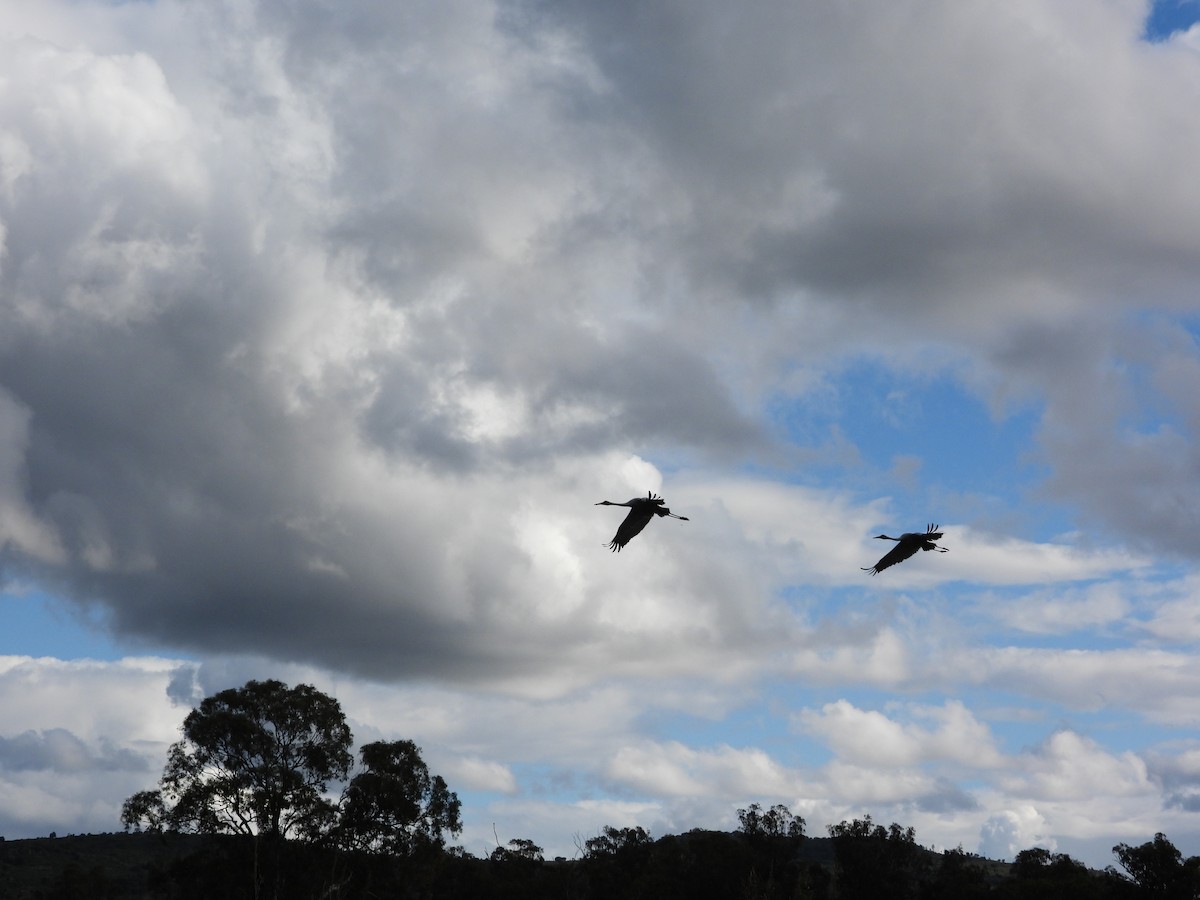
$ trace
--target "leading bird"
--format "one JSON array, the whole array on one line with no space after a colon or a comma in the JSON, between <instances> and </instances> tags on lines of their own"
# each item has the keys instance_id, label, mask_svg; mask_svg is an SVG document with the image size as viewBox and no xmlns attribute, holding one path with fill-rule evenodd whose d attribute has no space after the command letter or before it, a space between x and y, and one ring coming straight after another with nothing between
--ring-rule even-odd
<instances>
[{"instance_id":1,"label":"leading bird","mask_svg":"<svg viewBox=\"0 0 1200 900\"><path fill-rule=\"evenodd\" d=\"M898 538L880 534L875 538L894 541L898 543L872 567L861 569L874 575L887 568L903 561L914 555L918 550L948 552L948 548L938 547L934 542L942 538L944 534L936 529L940 526L933 524L928 524L926 532L904 533Z\"/></svg>"},{"instance_id":2,"label":"leading bird","mask_svg":"<svg viewBox=\"0 0 1200 900\"><path fill-rule=\"evenodd\" d=\"M607 546L615 552L619 552L631 539L641 532L649 521L655 516L663 517L667 516L687 521L687 517L674 514L664 506L666 500L650 492L645 498L638 497L622 503L610 501L600 501L594 505L623 506L631 509L619 527L614 538Z\"/></svg>"}]
</instances>

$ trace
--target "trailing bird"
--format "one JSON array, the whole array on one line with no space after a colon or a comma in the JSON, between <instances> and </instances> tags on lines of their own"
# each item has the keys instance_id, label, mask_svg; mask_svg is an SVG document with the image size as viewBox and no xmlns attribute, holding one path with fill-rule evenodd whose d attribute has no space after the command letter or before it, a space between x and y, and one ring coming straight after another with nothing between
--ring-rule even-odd
<instances>
[{"instance_id":1,"label":"trailing bird","mask_svg":"<svg viewBox=\"0 0 1200 900\"><path fill-rule=\"evenodd\" d=\"M664 506L665 500L649 491L646 498L637 497L623 503L608 501L601 501L593 505L623 506L631 509L619 527L613 540L605 546L618 553L631 539L641 532L649 521L655 516L663 517L667 516L687 521L687 517L672 513Z\"/></svg>"},{"instance_id":2,"label":"trailing bird","mask_svg":"<svg viewBox=\"0 0 1200 900\"><path fill-rule=\"evenodd\" d=\"M928 524L926 532L905 533L898 537L891 537L885 534L880 534L875 538L894 541L898 543L872 567L861 569L874 575L887 568L903 561L914 555L918 550L948 552L948 548L939 547L933 542L942 538L944 534L936 529L940 526L933 524Z\"/></svg>"}]
</instances>

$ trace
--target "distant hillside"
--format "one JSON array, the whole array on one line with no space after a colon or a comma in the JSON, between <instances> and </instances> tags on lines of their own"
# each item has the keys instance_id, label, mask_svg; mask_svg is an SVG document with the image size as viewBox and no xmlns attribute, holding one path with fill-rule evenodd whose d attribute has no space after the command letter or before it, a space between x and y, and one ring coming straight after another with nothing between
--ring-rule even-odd
<instances>
[{"instance_id":1,"label":"distant hillside","mask_svg":"<svg viewBox=\"0 0 1200 900\"><path fill-rule=\"evenodd\" d=\"M148 876L163 869L176 859L200 850L205 839L199 836L110 833L21 840L0 840L0 897L4 900L40 900L44 898L86 897L90 900L121 900L147 897Z\"/></svg>"},{"instance_id":2,"label":"distant hillside","mask_svg":"<svg viewBox=\"0 0 1200 900\"><path fill-rule=\"evenodd\" d=\"M866 883L885 872L895 896L942 898L1087 898L1144 896L1123 884L1116 893L1112 879L1054 854L1022 868L957 852L939 853L912 843L861 843L869 853L838 857L855 860L852 869L835 871L835 838L749 838L744 834L694 830L583 859L543 861L536 855L522 856L499 849L489 858L478 858L456 851L410 859L343 853L288 841L272 850L245 837L111 833L0 842L0 900L211 900L218 898L281 897L289 900L396 897L484 900L490 898L610 900L651 896L665 900L725 900L742 897L769 899L801 896L824 900L882 896Z\"/></svg>"}]
</instances>

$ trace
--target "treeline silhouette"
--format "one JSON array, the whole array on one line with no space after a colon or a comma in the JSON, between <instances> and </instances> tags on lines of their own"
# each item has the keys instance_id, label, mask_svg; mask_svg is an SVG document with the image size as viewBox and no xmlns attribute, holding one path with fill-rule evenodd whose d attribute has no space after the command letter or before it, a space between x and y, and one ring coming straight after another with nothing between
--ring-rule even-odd
<instances>
[{"instance_id":1,"label":"treeline silhouette","mask_svg":"<svg viewBox=\"0 0 1200 900\"><path fill-rule=\"evenodd\" d=\"M700 830L653 839L645 829L608 827L580 844L574 859L545 860L543 850L529 839L517 838L479 858L445 842L461 833L460 802L442 778L429 771L413 741L378 741L362 746L355 768L351 733L338 702L307 684L293 688L272 679L221 692L203 700L184 720L181 740L172 745L157 789L140 791L126 800L120 817L132 835L0 843L0 897L4 900L214 900L375 900L446 900L492 898L575 900L709 900L970 900L974 898L1200 898L1200 857L1184 857L1162 833L1140 846L1114 846L1117 866L1097 873L1067 855L1036 847L1020 852L1011 865L986 860L958 849L939 853L918 844L913 827L875 825L869 816L828 826L826 837L807 837L804 820L781 805L740 808L735 833ZM52 859L60 845L75 855ZM330 793L330 783L344 785L339 798Z\"/></svg>"},{"instance_id":2,"label":"treeline silhouette","mask_svg":"<svg viewBox=\"0 0 1200 900\"><path fill-rule=\"evenodd\" d=\"M805 836L802 820L778 805L769 810L786 826L781 829L753 821L764 812L754 805L740 812L742 825L735 833L698 830L654 839L643 829L607 827L581 845L574 859L544 860L542 849L528 839L515 839L480 858L457 848L427 848L409 855L342 850L297 839L171 833L75 836L66 838L0 842L0 895L7 900L261 900L268 897L292 900L487 900L635 900L909 900L970 900L974 898L1073 900L1116 898L1200 898L1200 857L1185 858L1162 833L1140 846L1118 844L1113 850L1118 865L1096 872L1067 855L1036 847L1020 852L1012 863L995 862L957 849L936 852L918 844L912 827L875 825L868 816L828 827L829 837Z\"/></svg>"}]
</instances>

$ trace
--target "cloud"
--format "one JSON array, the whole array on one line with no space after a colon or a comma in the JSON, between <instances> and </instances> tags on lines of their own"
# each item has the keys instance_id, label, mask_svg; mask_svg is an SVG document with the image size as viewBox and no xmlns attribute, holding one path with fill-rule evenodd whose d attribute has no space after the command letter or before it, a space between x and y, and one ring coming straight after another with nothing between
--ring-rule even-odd
<instances>
[{"instance_id":1,"label":"cloud","mask_svg":"<svg viewBox=\"0 0 1200 900\"><path fill-rule=\"evenodd\" d=\"M1056 732L1031 752L1023 755L1021 767L1009 776L1017 783L1008 786L1012 792L1046 801L1092 798L1101 793L1109 798L1126 794L1145 794L1149 788L1145 761L1132 752L1117 754L1107 752L1094 741L1071 731L1062 730Z\"/></svg>"},{"instance_id":2,"label":"cloud","mask_svg":"<svg viewBox=\"0 0 1200 900\"><path fill-rule=\"evenodd\" d=\"M103 743L97 751L92 750L68 730L59 728L40 733L29 731L10 737L0 736L0 768L13 772L48 769L59 772L76 772L92 770L108 771L119 770L139 772L149 769L146 758L127 749L117 749Z\"/></svg>"},{"instance_id":3,"label":"cloud","mask_svg":"<svg viewBox=\"0 0 1200 900\"><path fill-rule=\"evenodd\" d=\"M1128 648L1109 650L1049 649L1017 647L994 647L956 654L940 675L961 683L979 684L1026 693L1079 710L1096 710L1110 707L1137 710L1138 715L1159 722L1186 725L1196 720L1187 700L1195 689L1195 673L1190 654L1176 653L1150 648Z\"/></svg>"},{"instance_id":4,"label":"cloud","mask_svg":"<svg viewBox=\"0 0 1200 900\"><path fill-rule=\"evenodd\" d=\"M39 520L25 502L23 484L25 476L25 456L28 448L29 432L29 413L0 389L0 551L25 555L47 562L60 562L64 553L53 531L46 522Z\"/></svg>"},{"instance_id":5,"label":"cloud","mask_svg":"<svg viewBox=\"0 0 1200 900\"><path fill-rule=\"evenodd\" d=\"M981 604L988 613L1012 628L1034 634L1063 634L1124 623L1133 611L1133 604L1126 595L1127 585L1110 582L1103 582L1086 586L1040 590L1012 599L994 595L981 598Z\"/></svg>"},{"instance_id":6,"label":"cloud","mask_svg":"<svg viewBox=\"0 0 1200 900\"><path fill-rule=\"evenodd\" d=\"M1200 749L1191 742L1186 742L1180 747L1171 748L1176 752L1155 751L1148 755L1146 761L1148 773L1155 781L1161 784L1166 797L1165 804L1191 813L1200 810Z\"/></svg>"},{"instance_id":7,"label":"cloud","mask_svg":"<svg viewBox=\"0 0 1200 900\"><path fill-rule=\"evenodd\" d=\"M876 711L858 709L845 699L823 706L820 711L804 710L797 715L797 726L806 732L822 738L841 759L866 765L904 767L928 760L942 760L974 768L994 768L1002 764L999 752L986 725L976 719L961 702L950 701L940 708L928 708L913 710L920 718L933 720L937 726L929 730L914 723L904 724Z\"/></svg>"},{"instance_id":8,"label":"cloud","mask_svg":"<svg viewBox=\"0 0 1200 900\"><path fill-rule=\"evenodd\" d=\"M990 847L1086 832L1088 785L1117 784L1110 821L1131 829L1193 803L1189 779L1160 760L1140 776L1137 761L1066 726L1028 754L1011 753L983 708L1019 707L1036 721L1104 713L1166 728L1195 725L1189 584L1163 562L1196 560L1200 352L1191 323L1200 264L1196 50L1185 37L1147 45L1141 3L870 2L855 9L771 1L734 13L728 6L524 1L311 4L0 2L7 28L0 51L0 555L4 574L92 610L132 652L171 651L114 665L7 657L0 664L10 754L30 783L0 783L29 829L70 806L50 775L70 765L74 788L123 759L101 804L110 816L136 776L126 751L157 760L198 698L264 674L337 686L359 735L418 737L433 762L483 797L487 809L557 825L580 813L662 823L730 822L743 793L776 793L819 820L856 815L865 803L945 837L966 824ZM827 742L830 760L809 762L703 724L694 742L645 722L674 714L718 725L791 691L807 737ZM949 553L864 578L879 549L868 536L961 496L985 497L990 525L966 514L946 525ZM861 359L900 377L868 400L871 411L919 411L953 438L940 466L893 435L880 437L839 385ZM929 386L950 380L1001 420L1020 410L1012 476L987 471ZM690 522L656 521L618 557L603 550L620 516L592 503L660 491ZM529 783L569 774L583 796L538 805ZM989 784L979 788L945 774L984 761ZM904 694L899 708L865 701L857 690Z\"/></svg>"},{"instance_id":9,"label":"cloud","mask_svg":"<svg viewBox=\"0 0 1200 900\"><path fill-rule=\"evenodd\" d=\"M843 582L872 555L854 544L879 508L842 492L729 477L730 466L790 458L759 404L801 360L818 370L867 348L906 366L932 344L944 359L972 356L984 384L990 367L1049 397L1042 442L1053 461L1074 450L1058 443L1057 423L1096 361L1082 337L1056 345L1091 290L1191 245L1157 222L1180 213L1190 194L1149 178L1129 134L1166 128L1137 101L1169 74L1138 67L1128 16L1114 9L1062 34L1072 52L1113 52L1099 87L1039 48L1068 21L1021 3L979 32L980 5L860 17L771 5L736 21L715 8L685 19L656 7L624 42L609 40L628 18L574 4L416 6L404 14L154 6L133 26L121 11L87 6L95 41L51 12L24 19L29 35L9 40L0 108L5 112L0 380L15 428L4 505L18 570L109 607L116 632L193 651L274 655L389 679L415 675L528 684L607 645L594 670L635 663L645 640L665 641L664 668L703 666L687 646L723 659L767 633L748 619L787 581ZM621 592L577 512L617 487L632 494L659 487L667 471L728 541L721 559L655 528L633 548L645 557L665 547L642 597ZM1027 582L1093 577L1141 562L1121 549L1085 551L977 534L964 523L936 576L896 570L887 587L932 583L928 577ZM1108 195L1057 155L1085 147L1112 171L1138 174L1139 194L1110 179ZM1140 230L1144 259L1096 226L1098 210ZM888 32L921 64L896 70L872 48ZM1094 402L1066 438L1113 429ZM1048 483L1075 498L1091 489L1062 465ZM1188 373L1197 356L1177 334L1170 372ZM964 62L990 68L987 83L945 74ZM618 471L636 458L654 461L640 481ZM680 460L707 467L708 477L674 473ZM831 107L829 71L848 72ZM1044 221L1045 240L1030 243L1026 222ZM184 23L194 42L180 49L171 30ZM1187 125L1169 145L1184 148L1197 130ZM1120 102L1101 115L1099 88Z\"/></svg>"},{"instance_id":10,"label":"cloud","mask_svg":"<svg viewBox=\"0 0 1200 900\"><path fill-rule=\"evenodd\" d=\"M592 302L573 315L541 313L543 299L527 300L533 274L526 250L546 221L573 215L569 175L531 166L525 152L552 123L495 137L515 144L491 161L541 196L511 195L502 176L483 179L466 207L455 197L383 193L351 176L359 168L394 167L392 138L452 176L473 171L475 155L456 162L441 150L461 137L442 133L435 97L410 94L416 134L395 122L381 147L341 105L320 100L360 66L349 47L370 37L346 19L331 23L346 41L318 39L305 21L265 15L254 24L284 42L244 63L219 53L204 68L191 56L71 51L32 37L13 43L2 104L8 112L13 185L0 211L5 227L4 290L11 324L0 357L6 403L32 423L15 435L12 498L5 506L20 564L33 575L109 604L117 631L187 647L311 657L389 677L416 672L511 677L527 664L522 640L496 641L494 631L553 585L530 585L532 497L603 487L613 448L647 441L726 453L763 444L761 430L738 408L700 349L667 334L662 324L599 320ZM480 136L502 121L487 106L533 95L533 71L467 96L446 97ZM414 216L412 237L436 238L444 259L431 271L378 257L397 247L431 263L418 245L388 228L399 214ZM358 85L361 104L379 103L412 73L388 43L385 68ZM580 546L559 521L539 536L559 545L578 592ZM480 48L487 56L524 52L509 36L493 31ZM489 28L468 18L440 22L446 47L457 47L458 28ZM227 9L192 23L202 43ZM432 66L473 68L480 60L428 57ZM356 221L382 200L378 220L365 233ZM70 201L69 230L50 227ZM222 140L204 139L216 116Z\"/></svg>"},{"instance_id":11,"label":"cloud","mask_svg":"<svg viewBox=\"0 0 1200 900\"><path fill-rule=\"evenodd\" d=\"M516 780L510 768L502 763L471 757L465 757L448 765L442 764L443 772L439 772L453 783L461 785L465 789L492 791L509 794L515 793L517 789Z\"/></svg>"},{"instance_id":12,"label":"cloud","mask_svg":"<svg viewBox=\"0 0 1200 900\"><path fill-rule=\"evenodd\" d=\"M843 700L804 710L795 719L805 739L822 743L829 758L821 764L792 751L798 736L758 731L746 718L745 695L734 691L717 700L699 697L707 688L682 681L675 691L661 689L658 680L619 682L557 701L414 685L399 689L308 668L283 667L264 661L230 659L202 665L195 676L206 693L241 684L252 675L311 683L339 698L359 745L376 739L415 739L428 765L464 798L468 850L490 845L492 822L503 836L531 837L557 855L572 855L570 835L598 833L602 825L641 825L660 835L698 827L737 828L735 810L750 802L783 803L807 820L810 833L868 812L877 820L913 824L921 842L953 847L980 831L982 848L997 848L1001 830L1017 850L1045 841L1132 840L1148 827L1185 834L1196 769L1192 745L1151 745L1143 752L1111 751L1078 732L1057 728L1032 747L1007 752L994 734L998 726L955 699L936 704L891 702L880 708ZM187 709L171 698L183 661L146 660L66 665L55 661L20 659L0 679L0 699L15 730L0 743L0 793L12 800L0 829L11 834L113 829L124 798L154 784ZM726 720L738 721L741 744L706 738L694 718L696 737L683 740L656 737L673 715L694 716L708 703L715 737ZM63 696L91 698L75 712L76 731L37 725L63 706ZM661 703L649 714L644 700L651 695ZM1009 811L1021 819L1008 832Z\"/></svg>"},{"instance_id":13,"label":"cloud","mask_svg":"<svg viewBox=\"0 0 1200 900\"><path fill-rule=\"evenodd\" d=\"M72 661L0 655L0 692L9 725L18 734L30 733L43 735L58 734L58 740L76 741L90 748L111 740L121 746L142 746L156 753L172 740L183 715L163 704L168 676L179 663L155 658L131 658L113 663L86 660ZM70 722L69 740L61 732L63 723Z\"/></svg>"},{"instance_id":14,"label":"cloud","mask_svg":"<svg viewBox=\"0 0 1200 900\"><path fill-rule=\"evenodd\" d=\"M943 578L953 577L996 584L1041 584L1103 577L1119 571L1135 569L1147 565L1148 560L1120 549L1106 549L1075 546L1066 542L1033 542L1008 536L980 533L969 527L945 525L942 530L953 535L953 551L938 561L936 575L931 573L923 581L929 583L939 576ZM892 580L907 573L898 569Z\"/></svg>"},{"instance_id":15,"label":"cloud","mask_svg":"<svg viewBox=\"0 0 1200 900\"><path fill-rule=\"evenodd\" d=\"M666 744L650 743L639 746L626 746L618 750L607 770L608 777L652 796L715 796L732 799L745 796L771 796L788 795L796 791L798 785L794 777L762 751L752 748L741 749L725 746L713 750L697 751L676 742Z\"/></svg>"},{"instance_id":16,"label":"cloud","mask_svg":"<svg viewBox=\"0 0 1200 900\"><path fill-rule=\"evenodd\" d=\"M980 28L985 5L874 6L868 16L774 4L737 20L713 10L689 16L660 7L637 16L636 36L629 34L630 10L556 5L555 21L581 35L617 95L626 122L648 136L663 157L674 161L677 180L708 201L685 236L695 256L721 248L702 271L724 275L746 292L807 288L864 298L883 315L927 322L935 309L951 330L965 325L965 314L991 310L975 325L986 330L1011 315L1046 315L1054 308L1036 309L1036 280L1077 287L1103 245L1129 259L1128 249L1115 246L1124 224L1165 207L1186 218L1187 200L1170 191L1167 181L1138 170L1141 157L1175 118L1159 101L1141 105L1154 81L1170 81L1176 58L1157 68L1139 65L1138 23L1131 7L1109 7L1080 30L1066 7L1050 13L1032 3L1014 4ZM1071 61L1097 51L1119 61L1096 79L1082 77ZM1197 139L1194 127L1157 144L1174 152ZM987 303L962 296L967 285L992 295ZM753 217L737 208L747 196L758 200ZM1154 238L1175 244L1169 227L1158 226ZM1040 222L1037 241L1029 234L1028 222ZM1092 187L1103 176L1107 191Z\"/></svg>"},{"instance_id":17,"label":"cloud","mask_svg":"<svg viewBox=\"0 0 1200 900\"><path fill-rule=\"evenodd\" d=\"M1086 335L1056 342L1065 361L1043 381L1047 405L1039 436L1042 452L1053 468L1045 487L1050 496L1071 498L1106 528L1123 536L1133 547L1152 547L1176 557L1191 558L1196 552L1196 522L1190 488L1196 461L1192 448L1197 419L1194 398L1198 358L1195 337L1185 328L1157 320L1141 327L1130 325L1111 335L1092 330L1092 346L1072 346Z\"/></svg>"},{"instance_id":18,"label":"cloud","mask_svg":"<svg viewBox=\"0 0 1200 900\"><path fill-rule=\"evenodd\" d=\"M133 793L149 786L165 763L167 746L176 739L183 712L168 704L165 689L170 672L178 663L154 659L130 659L112 663L88 661L69 662L8 656L0 658L0 708L5 709L5 733L0 736L0 832L9 836L38 836L51 832L109 832L118 827L121 803Z\"/></svg>"},{"instance_id":19,"label":"cloud","mask_svg":"<svg viewBox=\"0 0 1200 900\"><path fill-rule=\"evenodd\" d=\"M1022 850L1038 847L1053 851L1058 847L1056 841L1047 834L1047 823L1034 807L1024 806L1014 810L1006 810L990 817L980 830L980 854L991 859L1011 859Z\"/></svg>"}]
</instances>

